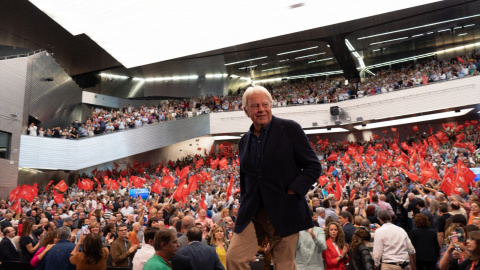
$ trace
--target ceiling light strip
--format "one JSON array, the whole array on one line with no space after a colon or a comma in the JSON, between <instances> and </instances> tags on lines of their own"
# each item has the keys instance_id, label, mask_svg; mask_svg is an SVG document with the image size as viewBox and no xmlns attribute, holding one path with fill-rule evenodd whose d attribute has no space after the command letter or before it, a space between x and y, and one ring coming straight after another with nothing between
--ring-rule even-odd
<instances>
[{"instance_id":1,"label":"ceiling light strip","mask_svg":"<svg viewBox=\"0 0 480 270\"><path fill-rule=\"evenodd\" d=\"M289 67L290 66L284 66L280 67L273 68L262 70L262 72L270 71L274 70L281 69Z\"/></svg>"},{"instance_id":2,"label":"ceiling light strip","mask_svg":"<svg viewBox=\"0 0 480 270\"><path fill-rule=\"evenodd\" d=\"M299 59L315 56L324 54L327 52L324 52L320 53L308 55L297 57L295 57L295 59Z\"/></svg>"},{"instance_id":3,"label":"ceiling light strip","mask_svg":"<svg viewBox=\"0 0 480 270\"><path fill-rule=\"evenodd\" d=\"M256 60L263 59L267 58L269 56L264 56L262 57L261 57L249 59L233 62L224 64L225 66L232 65L240 63L242 63Z\"/></svg>"},{"instance_id":4,"label":"ceiling light strip","mask_svg":"<svg viewBox=\"0 0 480 270\"><path fill-rule=\"evenodd\" d=\"M304 51L318 48L318 46L313 46L315 47L311 47L297 50L291 51L280 53L276 54L279 55L283 55L293 53Z\"/></svg>"},{"instance_id":5,"label":"ceiling light strip","mask_svg":"<svg viewBox=\"0 0 480 270\"><path fill-rule=\"evenodd\" d=\"M378 42L370 43L370 45L374 45L384 43L395 41L406 39L409 37L402 37L400 38L392 39Z\"/></svg>"},{"instance_id":6,"label":"ceiling light strip","mask_svg":"<svg viewBox=\"0 0 480 270\"><path fill-rule=\"evenodd\" d=\"M312 63L325 61L334 59L331 57L329 58L327 58L315 60L309 61L308 64Z\"/></svg>"},{"instance_id":7,"label":"ceiling light strip","mask_svg":"<svg viewBox=\"0 0 480 270\"><path fill-rule=\"evenodd\" d=\"M396 33L412 30L427 27L437 25L444 23L452 22L461 20L466 19L472 18L480 16L480 14L475 14L477 15L474 15L458 18L444 21L417 26L403 29L392 31L382 33L368 36L362 37L357 38L357 40L360 40L374 37L386 35Z\"/></svg>"},{"instance_id":8,"label":"ceiling light strip","mask_svg":"<svg viewBox=\"0 0 480 270\"><path fill-rule=\"evenodd\" d=\"M442 119L453 117L462 116L468 113L474 109L472 108L468 109L463 109L457 113L454 111L445 112L426 115L416 116L405 118L374 123L370 123L365 126L359 125L353 127L358 130L363 130L394 126L407 124Z\"/></svg>"}]
</instances>

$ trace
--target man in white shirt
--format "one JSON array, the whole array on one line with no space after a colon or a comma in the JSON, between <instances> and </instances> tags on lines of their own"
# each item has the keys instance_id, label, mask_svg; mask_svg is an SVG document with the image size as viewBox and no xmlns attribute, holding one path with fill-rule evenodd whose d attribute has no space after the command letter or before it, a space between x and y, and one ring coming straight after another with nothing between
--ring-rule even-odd
<instances>
[{"instance_id":1,"label":"man in white shirt","mask_svg":"<svg viewBox=\"0 0 480 270\"><path fill-rule=\"evenodd\" d=\"M155 254L155 250L153 246L154 242L154 238L156 233L159 229L155 227L151 227L146 230L144 234L144 238L145 244L141 249L137 250L132 262L133 266L132 270L142 270L146 262L147 261Z\"/></svg>"},{"instance_id":2,"label":"man in white shirt","mask_svg":"<svg viewBox=\"0 0 480 270\"><path fill-rule=\"evenodd\" d=\"M377 216L382 226L375 231L375 235L373 249L373 257L375 265L378 269L381 261L381 270L398 270L399 268L406 270L416 270L416 261L415 250L407 234L404 229L391 223L391 218L390 213L386 210L379 210Z\"/></svg>"},{"instance_id":3,"label":"man in white shirt","mask_svg":"<svg viewBox=\"0 0 480 270\"><path fill-rule=\"evenodd\" d=\"M134 214L134 210L130 205L129 207L129 203L127 199L125 202L124 200L124 206L120 211L124 218L125 217L129 215L133 215Z\"/></svg>"}]
</instances>

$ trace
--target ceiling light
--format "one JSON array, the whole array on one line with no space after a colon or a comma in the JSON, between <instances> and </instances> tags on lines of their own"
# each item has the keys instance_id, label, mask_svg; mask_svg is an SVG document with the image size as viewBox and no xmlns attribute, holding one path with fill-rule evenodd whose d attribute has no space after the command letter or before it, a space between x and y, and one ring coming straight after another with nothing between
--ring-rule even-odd
<instances>
[{"instance_id":1,"label":"ceiling light","mask_svg":"<svg viewBox=\"0 0 480 270\"><path fill-rule=\"evenodd\" d=\"M345 39L345 43L349 50L351 51L355 51L355 49L354 48L348 40L349 39Z\"/></svg>"},{"instance_id":2,"label":"ceiling light","mask_svg":"<svg viewBox=\"0 0 480 270\"><path fill-rule=\"evenodd\" d=\"M349 132L349 130L342 128L334 128L328 129L325 128L321 129L310 129L304 130L304 131L306 135L319 134L332 133Z\"/></svg>"},{"instance_id":3,"label":"ceiling light","mask_svg":"<svg viewBox=\"0 0 480 270\"><path fill-rule=\"evenodd\" d=\"M472 108L468 109L464 109L457 113L454 111L445 112L426 115L410 117L406 118L393 120L374 123L370 123L365 126L360 125L354 126L355 129L360 130L373 129L377 128L388 127L413 123L449 118L453 117L462 116L468 113L474 109Z\"/></svg>"},{"instance_id":4,"label":"ceiling light","mask_svg":"<svg viewBox=\"0 0 480 270\"><path fill-rule=\"evenodd\" d=\"M246 69L248 67L240 67L239 70Z\"/></svg>"},{"instance_id":5,"label":"ceiling light","mask_svg":"<svg viewBox=\"0 0 480 270\"><path fill-rule=\"evenodd\" d=\"M330 58L326 58L322 59L314 60L309 61L308 64L312 63L325 61L334 59L331 57Z\"/></svg>"},{"instance_id":6,"label":"ceiling light","mask_svg":"<svg viewBox=\"0 0 480 270\"><path fill-rule=\"evenodd\" d=\"M457 36L463 36L469 34L467 33L462 33Z\"/></svg>"},{"instance_id":7,"label":"ceiling light","mask_svg":"<svg viewBox=\"0 0 480 270\"><path fill-rule=\"evenodd\" d=\"M255 58L243 60L229 63L226 63L225 66L230 65L241 63L252 61L260 59L268 58L266 57L268 56L265 56L261 57Z\"/></svg>"},{"instance_id":8,"label":"ceiling light","mask_svg":"<svg viewBox=\"0 0 480 270\"><path fill-rule=\"evenodd\" d=\"M475 14L477 15L473 15L459 18L432 23L419 26L418 26L392 31L382 33L368 36L358 38L358 40L370 38L380 36L396 33L412 30L427 27L437 25L444 23L452 22L461 20L466 19L472 18L480 16L480 14ZM432 33L434 32L429 32Z\"/></svg>"},{"instance_id":9,"label":"ceiling light","mask_svg":"<svg viewBox=\"0 0 480 270\"><path fill-rule=\"evenodd\" d=\"M257 65L250 65L252 66L248 66L245 68L250 68L257 67Z\"/></svg>"},{"instance_id":10,"label":"ceiling light","mask_svg":"<svg viewBox=\"0 0 480 270\"><path fill-rule=\"evenodd\" d=\"M100 73L101 78L102 77L116 79L128 79L129 77L127 76L119 75L104 73Z\"/></svg>"},{"instance_id":11,"label":"ceiling light","mask_svg":"<svg viewBox=\"0 0 480 270\"><path fill-rule=\"evenodd\" d=\"M240 136L230 136L224 135L226 136L213 136L213 138L215 141L222 140L237 140L241 138Z\"/></svg>"},{"instance_id":12,"label":"ceiling light","mask_svg":"<svg viewBox=\"0 0 480 270\"><path fill-rule=\"evenodd\" d=\"M268 69L262 70L262 72L274 70L285 68L290 67L288 66L283 66L281 67L272 68Z\"/></svg>"},{"instance_id":13,"label":"ceiling light","mask_svg":"<svg viewBox=\"0 0 480 270\"><path fill-rule=\"evenodd\" d=\"M299 59L315 56L324 54L327 52L324 52L320 53L308 55L297 57L295 57L295 59Z\"/></svg>"},{"instance_id":14,"label":"ceiling light","mask_svg":"<svg viewBox=\"0 0 480 270\"><path fill-rule=\"evenodd\" d=\"M217 73L219 74L207 74L206 73L205 78L219 78L226 77L229 75L227 74Z\"/></svg>"},{"instance_id":15,"label":"ceiling light","mask_svg":"<svg viewBox=\"0 0 480 270\"><path fill-rule=\"evenodd\" d=\"M268 65L268 63L262 63L262 67L264 65Z\"/></svg>"},{"instance_id":16,"label":"ceiling light","mask_svg":"<svg viewBox=\"0 0 480 270\"><path fill-rule=\"evenodd\" d=\"M435 32L428 32L425 34L430 35L428 34L433 34Z\"/></svg>"},{"instance_id":17,"label":"ceiling light","mask_svg":"<svg viewBox=\"0 0 480 270\"><path fill-rule=\"evenodd\" d=\"M435 53L426 53L428 54L424 54L410 57L385 62L377 64L371 65L365 68L371 69L385 66L389 66L389 65L398 63L411 61L417 59L428 57L435 55Z\"/></svg>"},{"instance_id":18,"label":"ceiling light","mask_svg":"<svg viewBox=\"0 0 480 270\"><path fill-rule=\"evenodd\" d=\"M441 32L450 31L450 29L443 29L438 31L436 31L440 33Z\"/></svg>"},{"instance_id":19,"label":"ceiling light","mask_svg":"<svg viewBox=\"0 0 480 270\"><path fill-rule=\"evenodd\" d=\"M189 75L185 76L176 76L166 77L162 77L146 78L145 81L147 82L164 81L172 81L185 80L198 79L198 75Z\"/></svg>"},{"instance_id":20,"label":"ceiling light","mask_svg":"<svg viewBox=\"0 0 480 270\"><path fill-rule=\"evenodd\" d=\"M278 55L282 55L298 52L308 50L315 49L319 47L317 46L313 46L315 47L311 47L297 50L291 51L280 53L276 54Z\"/></svg>"},{"instance_id":21,"label":"ceiling light","mask_svg":"<svg viewBox=\"0 0 480 270\"><path fill-rule=\"evenodd\" d=\"M279 62L285 62L290 60L288 59L282 59L284 60L279 60Z\"/></svg>"},{"instance_id":22,"label":"ceiling light","mask_svg":"<svg viewBox=\"0 0 480 270\"><path fill-rule=\"evenodd\" d=\"M424 34L423 33L421 34L412 35L412 38L415 37L423 36Z\"/></svg>"},{"instance_id":23,"label":"ceiling light","mask_svg":"<svg viewBox=\"0 0 480 270\"><path fill-rule=\"evenodd\" d=\"M266 79L253 81L254 84L261 83L266 83L271 82L282 81L282 78L278 78L280 77L276 78Z\"/></svg>"},{"instance_id":24,"label":"ceiling light","mask_svg":"<svg viewBox=\"0 0 480 270\"><path fill-rule=\"evenodd\" d=\"M382 49L373 49L375 50L371 50L374 51L380 51Z\"/></svg>"},{"instance_id":25,"label":"ceiling light","mask_svg":"<svg viewBox=\"0 0 480 270\"><path fill-rule=\"evenodd\" d=\"M406 39L409 37L402 37L400 38L392 39L378 42L370 43L370 45L374 45L383 43L387 43L388 42L400 40Z\"/></svg>"}]
</instances>

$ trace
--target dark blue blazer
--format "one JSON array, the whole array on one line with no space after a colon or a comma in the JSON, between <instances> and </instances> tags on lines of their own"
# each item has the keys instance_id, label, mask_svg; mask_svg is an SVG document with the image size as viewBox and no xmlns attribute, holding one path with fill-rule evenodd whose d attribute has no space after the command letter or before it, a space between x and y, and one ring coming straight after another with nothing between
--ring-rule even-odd
<instances>
[{"instance_id":1,"label":"dark blue blazer","mask_svg":"<svg viewBox=\"0 0 480 270\"><path fill-rule=\"evenodd\" d=\"M178 250L177 254L189 257L193 262L195 269L208 270L225 270L224 266L221 263L214 247L203 244L199 242L191 242L186 246Z\"/></svg>"},{"instance_id":2,"label":"dark blue blazer","mask_svg":"<svg viewBox=\"0 0 480 270\"><path fill-rule=\"evenodd\" d=\"M356 229L358 228L354 226L354 225L349 222L342 227L344 232L345 236L346 243L350 244L352 240L353 235Z\"/></svg>"},{"instance_id":3,"label":"dark blue blazer","mask_svg":"<svg viewBox=\"0 0 480 270\"><path fill-rule=\"evenodd\" d=\"M20 256L19 252L16 249L11 241L11 240L6 237L4 237L0 242L0 262L13 261L20 261Z\"/></svg>"},{"instance_id":4,"label":"dark blue blazer","mask_svg":"<svg viewBox=\"0 0 480 270\"><path fill-rule=\"evenodd\" d=\"M259 194L260 192L264 207L276 232L283 237L313 227L313 223L310 212L304 196L320 176L322 169L317 156L313 150L301 126L294 121L282 119L273 116L267 139L259 172L255 172L254 162L248 159L248 142L253 134L249 131L239 140L240 170L241 202L234 230L237 234L242 232L251 221L257 210L259 203ZM297 194L286 194L289 187ZM246 174L250 175L247 181Z\"/></svg>"}]
</instances>

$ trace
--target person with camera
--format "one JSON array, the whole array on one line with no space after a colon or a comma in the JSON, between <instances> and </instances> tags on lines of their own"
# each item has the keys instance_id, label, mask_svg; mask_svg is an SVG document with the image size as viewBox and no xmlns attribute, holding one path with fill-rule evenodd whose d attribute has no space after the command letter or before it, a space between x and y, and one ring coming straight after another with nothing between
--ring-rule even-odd
<instances>
[{"instance_id":1,"label":"person with camera","mask_svg":"<svg viewBox=\"0 0 480 270\"><path fill-rule=\"evenodd\" d=\"M469 236L466 241L466 249L468 250L469 254L461 260L462 258L462 252L456 248L452 240L452 242L447 249L447 254L451 254L451 256L445 256L453 258L449 262L449 270L480 270L480 231L474 231L470 232Z\"/></svg>"},{"instance_id":2,"label":"person with camera","mask_svg":"<svg viewBox=\"0 0 480 270\"><path fill-rule=\"evenodd\" d=\"M456 223L455 216L452 219L452 224L446 229L445 234L446 235L445 239L448 245L439 262L438 268L441 270L450 270L450 265L455 263L460 264L464 262L464 260L470 256L470 252L467 248L466 241L469 237L469 234L465 231L465 227L466 220L462 223Z\"/></svg>"}]
</instances>

